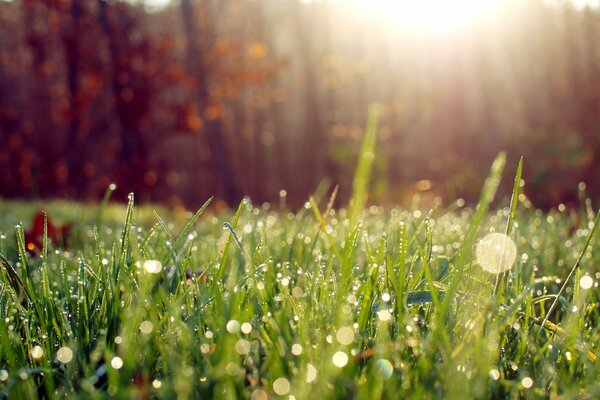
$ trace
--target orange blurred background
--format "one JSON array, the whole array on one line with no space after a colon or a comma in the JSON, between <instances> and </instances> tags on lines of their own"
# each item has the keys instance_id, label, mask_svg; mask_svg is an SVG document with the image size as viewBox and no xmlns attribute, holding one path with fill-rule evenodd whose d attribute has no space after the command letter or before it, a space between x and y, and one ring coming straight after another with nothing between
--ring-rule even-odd
<instances>
[{"instance_id":1,"label":"orange blurred background","mask_svg":"<svg viewBox=\"0 0 600 400\"><path fill-rule=\"evenodd\" d=\"M536 206L547 208L562 203L577 204L579 182L587 182L587 194L598 204L600 185L600 13L596 1L436 1L164 0L138 1L0 0L0 196L7 198L61 198L98 200L112 181L118 184L117 199L132 191L143 201L195 207L212 194L232 207L246 194L256 202L277 201L284 188L290 205L299 206L323 179L340 186L340 203L347 199L369 104L382 104L370 201L381 203L406 203L416 193L451 201L460 197L469 202L476 199L494 156L503 149L509 156L509 175L522 154L525 158L525 192ZM503 194L510 194L511 178L507 175Z\"/></svg>"}]
</instances>

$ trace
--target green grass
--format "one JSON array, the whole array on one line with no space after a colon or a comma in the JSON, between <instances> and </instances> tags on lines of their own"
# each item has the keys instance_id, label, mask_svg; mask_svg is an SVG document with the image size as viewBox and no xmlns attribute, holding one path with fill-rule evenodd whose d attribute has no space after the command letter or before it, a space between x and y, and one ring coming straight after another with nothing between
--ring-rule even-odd
<instances>
[{"instance_id":1,"label":"green grass","mask_svg":"<svg viewBox=\"0 0 600 400\"><path fill-rule=\"evenodd\" d=\"M497 211L489 211L506 161L501 154L494 164L475 210L452 205L434 210L365 208L370 160L359 162L351 209L331 209L331 202L312 199L296 213L271 210L268 206L256 207L245 199L235 214L214 215L207 204L185 218L148 206L136 208L132 197L127 208L110 204L36 203L0 202L0 252L3 256L0 280L0 398L107 398L275 398L280 394L298 399L343 398L596 398L600 397L599 316L600 244L594 229L599 220L588 208L543 212L528 207L525 197L519 195L521 167L519 163L512 201L498 201ZM36 209L43 206L56 223L77 222L65 249L47 241L40 253L26 253L21 220L29 222ZM518 257L512 269L501 276L486 273L473 257L478 240L490 231L505 232L517 243ZM148 273L143 265L153 259L164 267L159 273ZM589 290L580 287L580 279L589 274L595 284ZM374 151L373 143L362 146L364 151Z\"/></svg>"}]
</instances>

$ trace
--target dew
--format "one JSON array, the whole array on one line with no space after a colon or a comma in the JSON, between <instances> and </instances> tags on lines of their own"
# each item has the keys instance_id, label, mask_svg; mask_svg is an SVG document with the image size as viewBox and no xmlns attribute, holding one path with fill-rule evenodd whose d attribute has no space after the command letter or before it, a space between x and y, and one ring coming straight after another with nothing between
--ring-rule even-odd
<instances>
[{"instance_id":1,"label":"dew","mask_svg":"<svg viewBox=\"0 0 600 400\"><path fill-rule=\"evenodd\" d=\"M593 286L594 282L591 276L586 275L582 277L581 278L579 283L581 288L585 290L589 289Z\"/></svg>"},{"instance_id":2,"label":"dew","mask_svg":"<svg viewBox=\"0 0 600 400\"><path fill-rule=\"evenodd\" d=\"M506 235L499 233L491 233L481 239L476 248L476 258L481 267L488 272L497 274L509 270L512 266L516 258L516 247L513 241Z\"/></svg>"},{"instance_id":3,"label":"dew","mask_svg":"<svg viewBox=\"0 0 600 400\"><path fill-rule=\"evenodd\" d=\"M154 379L152 382L152 384L153 388L158 389L162 386L162 382L160 380Z\"/></svg>"},{"instance_id":4,"label":"dew","mask_svg":"<svg viewBox=\"0 0 600 400\"><path fill-rule=\"evenodd\" d=\"M73 356L73 351L68 347L61 347L57 352L56 356L58 361L64 364L68 363L72 360Z\"/></svg>"},{"instance_id":5,"label":"dew","mask_svg":"<svg viewBox=\"0 0 600 400\"><path fill-rule=\"evenodd\" d=\"M225 370L228 375L231 376L237 376L240 371L240 369L238 365L232 362L230 362L225 366Z\"/></svg>"},{"instance_id":6,"label":"dew","mask_svg":"<svg viewBox=\"0 0 600 400\"><path fill-rule=\"evenodd\" d=\"M277 378L273 383L273 388L274 392L278 395L284 395L290 392L290 382L285 378Z\"/></svg>"},{"instance_id":7,"label":"dew","mask_svg":"<svg viewBox=\"0 0 600 400\"><path fill-rule=\"evenodd\" d=\"M3 369L1 370L0 371L0 380L1 382L5 382L8 381L9 375L7 371Z\"/></svg>"},{"instance_id":8,"label":"dew","mask_svg":"<svg viewBox=\"0 0 600 400\"><path fill-rule=\"evenodd\" d=\"M32 357L32 358L37 360L42 358L44 353L42 347L38 345L36 345L31 349L30 353Z\"/></svg>"},{"instance_id":9,"label":"dew","mask_svg":"<svg viewBox=\"0 0 600 400\"><path fill-rule=\"evenodd\" d=\"M384 322L390 320L392 316L389 310L381 310L377 312L377 315L379 320Z\"/></svg>"},{"instance_id":10,"label":"dew","mask_svg":"<svg viewBox=\"0 0 600 400\"><path fill-rule=\"evenodd\" d=\"M251 400L268 400L268 395L264 390L260 389L255 389L251 394Z\"/></svg>"},{"instance_id":11,"label":"dew","mask_svg":"<svg viewBox=\"0 0 600 400\"><path fill-rule=\"evenodd\" d=\"M392 376L394 368L391 362L385 359L380 359L375 362L374 369L375 374L376 372L376 376L382 379L388 379Z\"/></svg>"},{"instance_id":12,"label":"dew","mask_svg":"<svg viewBox=\"0 0 600 400\"><path fill-rule=\"evenodd\" d=\"M500 377L500 373L498 369L494 368L489 371L489 377L493 380L495 381L499 379Z\"/></svg>"},{"instance_id":13,"label":"dew","mask_svg":"<svg viewBox=\"0 0 600 400\"><path fill-rule=\"evenodd\" d=\"M120 357L116 356L111 361L111 366L112 368L117 370L123 367L123 361Z\"/></svg>"},{"instance_id":14,"label":"dew","mask_svg":"<svg viewBox=\"0 0 600 400\"><path fill-rule=\"evenodd\" d=\"M302 298L304 294L304 293L301 287L300 287L297 286L292 289L291 293L294 298Z\"/></svg>"},{"instance_id":15,"label":"dew","mask_svg":"<svg viewBox=\"0 0 600 400\"><path fill-rule=\"evenodd\" d=\"M532 387L534 382L533 381L530 377L526 377L521 380L521 385L525 388L527 389Z\"/></svg>"},{"instance_id":16,"label":"dew","mask_svg":"<svg viewBox=\"0 0 600 400\"><path fill-rule=\"evenodd\" d=\"M289 284L289 279L287 278L283 278L281 281L281 285L285 287L287 287Z\"/></svg>"},{"instance_id":17,"label":"dew","mask_svg":"<svg viewBox=\"0 0 600 400\"><path fill-rule=\"evenodd\" d=\"M316 370L315 366L310 363L308 363L307 366L307 376L306 381L307 383L311 383L315 381L317 377L318 373L317 368Z\"/></svg>"},{"instance_id":18,"label":"dew","mask_svg":"<svg viewBox=\"0 0 600 400\"><path fill-rule=\"evenodd\" d=\"M142 334L146 334L147 335L152 333L153 329L153 324L149 321L146 320L141 323L139 328Z\"/></svg>"},{"instance_id":19,"label":"dew","mask_svg":"<svg viewBox=\"0 0 600 400\"><path fill-rule=\"evenodd\" d=\"M386 303L390 301L390 297L389 293L385 293L381 295L383 296L381 297L383 302L387 302Z\"/></svg>"},{"instance_id":20,"label":"dew","mask_svg":"<svg viewBox=\"0 0 600 400\"><path fill-rule=\"evenodd\" d=\"M336 334L336 338L339 343L343 345L348 345L352 343L354 339L354 333L351 327L343 327L338 330Z\"/></svg>"},{"instance_id":21,"label":"dew","mask_svg":"<svg viewBox=\"0 0 600 400\"><path fill-rule=\"evenodd\" d=\"M118 345L120 345L122 342L122 337L118 336L117 335L114 339L114 343Z\"/></svg>"},{"instance_id":22,"label":"dew","mask_svg":"<svg viewBox=\"0 0 600 400\"><path fill-rule=\"evenodd\" d=\"M143 263L144 270L148 273L153 274L157 274L157 273L161 272L163 267L161 262L157 260L148 260Z\"/></svg>"},{"instance_id":23,"label":"dew","mask_svg":"<svg viewBox=\"0 0 600 400\"><path fill-rule=\"evenodd\" d=\"M235 346L235 350L238 354L243 355L245 355L249 353L250 349L250 342L244 339L241 339L236 342Z\"/></svg>"},{"instance_id":24,"label":"dew","mask_svg":"<svg viewBox=\"0 0 600 400\"><path fill-rule=\"evenodd\" d=\"M293 344L291 348L291 353L294 355L298 356L302 354L303 349L301 345L296 343L297 344Z\"/></svg>"},{"instance_id":25,"label":"dew","mask_svg":"<svg viewBox=\"0 0 600 400\"><path fill-rule=\"evenodd\" d=\"M246 322L245 322L241 324L241 329L242 333L247 334L249 334L252 330L252 326L250 323Z\"/></svg>"},{"instance_id":26,"label":"dew","mask_svg":"<svg viewBox=\"0 0 600 400\"><path fill-rule=\"evenodd\" d=\"M212 339L214 336L213 332L209 330L207 330L204 334L204 336L208 339Z\"/></svg>"},{"instance_id":27,"label":"dew","mask_svg":"<svg viewBox=\"0 0 600 400\"><path fill-rule=\"evenodd\" d=\"M226 328L229 333L236 334L240 331L240 323L236 320L231 320L227 322Z\"/></svg>"},{"instance_id":28,"label":"dew","mask_svg":"<svg viewBox=\"0 0 600 400\"><path fill-rule=\"evenodd\" d=\"M200 345L200 350L202 354L206 354L210 352L210 345L205 343L204 343Z\"/></svg>"},{"instance_id":29,"label":"dew","mask_svg":"<svg viewBox=\"0 0 600 400\"><path fill-rule=\"evenodd\" d=\"M332 358L332 361L335 366L339 368L342 368L347 365L349 359L348 355L344 352L343 351L339 351L334 354Z\"/></svg>"}]
</instances>

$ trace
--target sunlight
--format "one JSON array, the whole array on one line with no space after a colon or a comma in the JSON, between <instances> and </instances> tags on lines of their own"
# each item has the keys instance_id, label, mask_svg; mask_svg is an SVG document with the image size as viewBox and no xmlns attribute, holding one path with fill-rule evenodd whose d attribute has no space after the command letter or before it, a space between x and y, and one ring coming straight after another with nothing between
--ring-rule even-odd
<instances>
[{"instance_id":1,"label":"sunlight","mask_svg":"<svg viewBox=\"0 0 600 400\"><path fill-rule=\"evenodd\" d=\"M372 13L378 16L384 17L394 24L413 30L427 32L438 32L442 33L459 30L492 14L502 5L503 0L457 0L451 1L441 0L354 0L359 10Z\"/></svg>"}]
</instances>

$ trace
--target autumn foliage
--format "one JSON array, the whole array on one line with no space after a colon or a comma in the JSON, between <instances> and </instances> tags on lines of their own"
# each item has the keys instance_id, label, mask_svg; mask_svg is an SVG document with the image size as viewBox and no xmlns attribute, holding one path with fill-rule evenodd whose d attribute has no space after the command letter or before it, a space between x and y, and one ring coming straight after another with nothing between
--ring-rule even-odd
<instances>
[{"instance_id":1,"label":"autumn foliage","mask_svg":"<svg viewBox=\"0 0 600 400\"><path fill-rule=\"evenodd\" d=\"M290 0L180 0L161 10L151 10L134 1L27 0L0 2L0 197L99 199L112 181L118 186L117 200L134 191L139 200L191 206L213 194L225 204L235 205L244 194L258 201L277 201L281 189L286 189L288 204L301 205L325 178L340 186L340 203L349 197L352 173L369 103L379 102L382 106L372 197L381 201L404 202L417 193L433 197L476 199L486 172L480 165L488 165L498 151L506 150L512 160L525 155L526 193L538 207L577 202L577 183L587 182L587 194L597 199L600 194L598 160L600 156L600 11L540 1L508 2L494 19L454 35L416 36L331 2Z\"/></svg>"}]
</instances>

